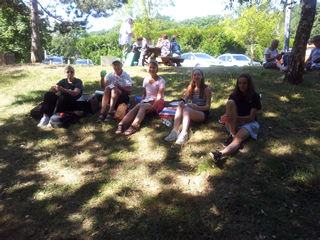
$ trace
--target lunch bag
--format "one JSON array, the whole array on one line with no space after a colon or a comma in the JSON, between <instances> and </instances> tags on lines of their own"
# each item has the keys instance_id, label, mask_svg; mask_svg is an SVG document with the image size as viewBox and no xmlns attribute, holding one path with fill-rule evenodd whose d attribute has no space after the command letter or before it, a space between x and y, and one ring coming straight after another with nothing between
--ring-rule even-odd
<instances>
[{"instance_id":1,"label":"lunch bag","mask_svg":"<svg viewBox=\"0 0 320 240\"><path fill-rule=\"evenodd\" d=\"M73 112L63 112L59 113L55 113L55 114L51 116L50 121L51 125L54 127L62 128L66 128L71 124L78 122L78 118L76 114Z\"/></svg>"}]
</instances>

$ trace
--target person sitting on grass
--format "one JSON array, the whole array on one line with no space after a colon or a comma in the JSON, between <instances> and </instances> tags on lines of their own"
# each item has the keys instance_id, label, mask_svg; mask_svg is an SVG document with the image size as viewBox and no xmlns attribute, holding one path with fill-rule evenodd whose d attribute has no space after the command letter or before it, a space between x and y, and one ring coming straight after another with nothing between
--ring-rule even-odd
<instances>
[{"instance_id":1,"label":"person sitting on grass","mask_svg":"<svg viewBox=\"0 0 320 240\"><path fill-rule=\"evenodd\" d=\"M315 46L315 48L313 48L310 55L306 61L306 69L311 71L312 70L320 70L320 35L316 35L311 39L310 44L312 44L312 42Z\"/></svg>"},{"instance_id":2,"label":"person sitting on grass","mask_svg":"<svg viewBox=\"0 0 320 240\"><path fill-rule=\"evenodd\" d=\"M255 91L255 87L251 76L247 73L242 73L238 78L233 93L229 97L229 99L226 105L226 113L222 117L222 121L226 121L226 128L231 134L225 142L226 148L221 151L212 152L208 154L213 158L214 162L220 161L222 157L229 155L235 151L240 147L240 144L250 136L255 139L257 138L259 127L257 120L257 111L261 109L260 95Z\"/></svg>"},{"instance_id":3,"label":"person sitting on grass","mask_svg":"<svg viewBox=\"0 0 320 240\"><path fill-rule=\"evenodd\" d=\"M146 114L153 113L157 113L161 112L164 107L164 98L165 80L161 77L157 75L158 69L158 64L156 60L151 60L148 64L148 71L150 76L145 78L143 82L143 86L144 92L143 96L141 97L141 101L124 117L118 125L117 129L115 133L120 135L123 131L124 125L132 121L133 121L129 128L122 134L127 136L132 134L136 132L140 124L143 120Z\"/></svg>"},{"instance_id":4,"label":"person sitting on grass","mask_svg":"<svg viewBox=\"0 0 320 240\"><path fill-rule=\"evenodd\" d=\"M197 69L192 72L191 81L184 98L180 100L178 106L177 110L175 114L174 122L174 126L169 135L165 139L165 141L174 141L176 140L175 144L184 144L188 139L188 131L191 120L198 123L204 122L208 119L211 102L211 88L204 83L204 73L199 69ZM179 127L182 121L183 124L181 134L179 131ZM188 100L192 100L192 103L186 104Z\"/></svg>"},{"instance_id":5,"label":"person sitting on grass","mask_svg":"<svg viewBox=\"0 0 320 240\"><path fill-rule=\"evenodd\" d=\"M286 71L287 69L287 67L281 65L280 60L281 59L284 52L282 51L279 53L278 49L277 49L280 42L278 39L273 39L270 44L270 47L265 49L264 56L263 67L267 69L278 69L282 71Z\"/></svg>"},{"instance_id":6,"label":"person sitting on grass","mask_svg":"<svg viewBox=\"0 0 320 240\"><path fill-rule=\"evenodd\" d=\"M72 66L67 66L64 70L65 74L67 78L62 79L55 85L50 88L48 92L45 93L43 102L42 106L40 110L43 114L43 116L37 126L41 127L47 124L47 127L52 127L50 121L50 117L56 113L67 111L74 111L78 110L78 108L76 100L82 96L83 88L83 84L81 80L74 77L75 71ZM59 96L55 93L60 92ZM77 114L81 112L76 113Z\"/></svg>"},{"instance_id":7,"label":"person sitting on grass","mask_svg":"<svg viewBox=\"0 0 320 240\"><path fill-rule=\"evenodd\" d=\"M114 110L119 104L123 103L127 103L129 102L132 89L132 81L130 75L124 71L123 72L121 60L117 58L112 61L112 65L114 70L115 71L108 74L105 79L102 71L100 74L101 78L100 83L101 88L104 88L104 93L102 99L101 107L101 111L99 116L96 122L109 121L112 119L114 114ZM107 115L105 114L107 106L110 101L110 107Z\"/></svg>"}]
</instances>

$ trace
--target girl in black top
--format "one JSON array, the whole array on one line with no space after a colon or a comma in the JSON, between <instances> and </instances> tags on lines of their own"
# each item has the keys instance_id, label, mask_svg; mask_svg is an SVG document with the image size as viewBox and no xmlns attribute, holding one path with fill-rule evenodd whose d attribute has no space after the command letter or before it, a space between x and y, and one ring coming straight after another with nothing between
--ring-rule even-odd
<instances>
[{"instance_id":1,"label":"girl in black top","mask_svg":"<svg viewBox=\"0 0 320 240\"><path fill-rule=\"evenodd\" d=\"M259 125L257 121L257 111L261 109L260 95L255 91L255 87L251 76L247 73L243 73L238 77L237 82L235 88L233 92L229 97L229 99L226 105L226 113L222 117L222 121L226 121L226 127L230 134L229 138L225 142L226 148L221 151L211 152L210 155L216 163L224 156L229 155L235 151L240 147L240 144L250 136L255 139L257 139L258 129L259 131Z\"/></svg>"}]
</instances>

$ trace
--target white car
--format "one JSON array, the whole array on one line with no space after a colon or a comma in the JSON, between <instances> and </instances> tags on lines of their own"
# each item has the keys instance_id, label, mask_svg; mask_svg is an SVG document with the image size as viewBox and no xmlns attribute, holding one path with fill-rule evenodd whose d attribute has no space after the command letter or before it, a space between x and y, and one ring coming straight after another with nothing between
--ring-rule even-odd
<instances>
[{"instance_id":1,"label":"white car","mask_svg":"<svg viewBox=\"0 0 320 240\"><path fill-rule=\"evenodd\" d=\"M248 57L242 54L223 54L217 58L217 63L218 65L229 66L246 66L250 65L251 61L252 60ZM253 65L257 66L262 64L258 63L260 62L255 62L254 60Z\"/></svg>"},{"instance_id":2,"label":"white car","mask_svg":"<svg viewBox=\"0 0 320 240\"><path fill-rule=\"evenodd\" d=\"M184 62L180 64L183 66L186 67L209 67L215 65L216 65L216 61L214 58L207 54L201 53L186 53L181 55L181 58L185 58Z\"/></svg>"}]
</instances>

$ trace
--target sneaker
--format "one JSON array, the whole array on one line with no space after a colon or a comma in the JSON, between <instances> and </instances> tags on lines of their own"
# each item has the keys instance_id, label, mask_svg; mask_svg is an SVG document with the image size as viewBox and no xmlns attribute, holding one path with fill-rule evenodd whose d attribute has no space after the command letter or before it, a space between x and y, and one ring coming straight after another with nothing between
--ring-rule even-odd
<instances>
[{"instance_id":1,"label":"sneaker","mask_svg":"<svg viewBox=\"0 0 320 240\"><path fill-rule=\"evenodd\" d=\"M234 137L231 135L225 140L224 145L226 148L229 144L230 146L230 144L233 140Z\"/></svg>"},{"instance_id":2,"label":"sneaker","mask_svg":"<svg viewBox=\"0 0 320 240\"><path fill-rule=\"evenodd\" d=\"M53 126L50 120L48 124L47 123L47 128L53 128Z\"/></svg>"},{"instance_id":3,"label":"sneaker","mask_svg":"<svg viewBox=\"0 0 320 240\"><path fill-rule=\"evenodd\" d=\"M218 151L214 152L210 152L209 154L211 158L212 158L215 163L219 162L220 161L222 157L222 153Z\"/></svg>"},{"instance_id":4,"label":"sneaker","mask_svg":"<svg viewBox=\"0 0 320 240\"><path fill-rule=\"evenodd\" d=\"M186 142L188 139L188 133L186 132L181 132L178 137L175 143L181 145L185 143L186 143Z\"/></svg>"},{"instance_id":5,"label":"sneaker","mask_svg":"<svg viewBox=\"0 0 320 240\"><path fill-rule=\"evenodd\" d=\"M178 129L177 131L173 129L172 129L170 133L164 140L167 141L175 141L178 137L180 133L180 132Z\"/></svg>"},{"instance_id":6,"label":"sneaker","mask_svg":"<svg viewBox=\"0 0 320 240\"><path fill-rule=\"evenodd\" d=\"M44 117L46 116L42 117L40 121L37 126L37 127L41 127L47 124L48 123L49 123L50 118L48 117Z\"/></svg>"}]
</instances>

